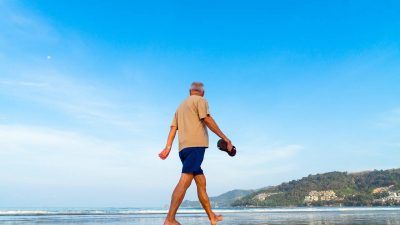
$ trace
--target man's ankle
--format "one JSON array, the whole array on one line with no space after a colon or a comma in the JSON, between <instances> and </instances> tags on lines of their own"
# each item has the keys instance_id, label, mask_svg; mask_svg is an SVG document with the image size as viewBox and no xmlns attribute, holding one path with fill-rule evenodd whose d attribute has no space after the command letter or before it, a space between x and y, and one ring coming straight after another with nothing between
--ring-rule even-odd
<instances>
[{"instance_id":1,"label":"man's ankle","mask_svg":"<svg viewBox=\"0 0 400 225\"><path fill-rule=\"evenodd\" d=\"M168 217L167 216L166 221L170 222L174 222L175 220L175 218L172 218Z\"/></svg>"}]
</instances>

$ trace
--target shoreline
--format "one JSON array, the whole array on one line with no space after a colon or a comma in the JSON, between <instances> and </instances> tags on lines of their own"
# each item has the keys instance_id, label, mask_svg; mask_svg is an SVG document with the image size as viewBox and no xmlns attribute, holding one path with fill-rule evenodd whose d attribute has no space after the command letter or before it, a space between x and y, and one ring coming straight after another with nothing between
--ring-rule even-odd
<instances>
[{"instance_id":1,"label":"shoreline","mask_svg":"<svg viewBox=\"0 0 400 225\"><path fill-rule=\"evenodd\" d=\"M47 216L106 216L153 215L166 215L168 210L162 208L79 208L81 209L73 208L44 208L18 209L14 208L4 209L0 209L0 217L9 217L32 216L36 217ZM400 211L400 206L384 206L362 207L329 207L323 206L321 207L292 207L270 208L259 207L257 208L216 208L213 210L217 213L229 214L238 213L299 213L303 212L307 213L320 212L334 212L381 211ZM190 214L204 214L204 210L201 208L180 208L177 214L183 215Z\"/></svg>"}]
</instances>

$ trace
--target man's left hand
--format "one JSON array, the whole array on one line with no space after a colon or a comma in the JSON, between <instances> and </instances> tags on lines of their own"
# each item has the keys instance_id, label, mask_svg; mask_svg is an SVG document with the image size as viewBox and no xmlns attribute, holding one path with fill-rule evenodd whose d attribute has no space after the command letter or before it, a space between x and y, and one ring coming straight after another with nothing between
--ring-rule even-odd
<instances>
[{"instance_id":1,"label":"man's left hand","mask_svg":"<svg viewBox=\"0 0 400 225\"><path fill-rule=\"evenodd\" d=\"M165 160L168 156L170 152L171 148L166 147L159 153L159 157L163 160Z\"/></svg>"}]
</instances>

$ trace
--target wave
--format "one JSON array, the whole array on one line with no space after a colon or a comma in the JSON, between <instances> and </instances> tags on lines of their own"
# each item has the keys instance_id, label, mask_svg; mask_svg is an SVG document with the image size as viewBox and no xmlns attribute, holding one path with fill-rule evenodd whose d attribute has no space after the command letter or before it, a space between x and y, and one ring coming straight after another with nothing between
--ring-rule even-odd
<instances>
[{"instance_id":1,"label":"wave","mask_svg":"<svg viewBox=\"0 0 400 225\"><path fill-rule=\"evenodd\" d=\"M107 208L108 209L55 209L15 210L17 209L9 210L0 210L0 216L68 216L103 215L142 215L161 214L165 214L169 211L165 209L147 209L129 208L111 209ZM400 211L400 207L323 207L309 208L304 207L300 208L223 208L213 210L218 213L281 213L322 212L335 212L358 211ZM203 214L205 210L196 208L189 208L185 209L180 209L177 214Z\"/></svg>"}]
</instances>

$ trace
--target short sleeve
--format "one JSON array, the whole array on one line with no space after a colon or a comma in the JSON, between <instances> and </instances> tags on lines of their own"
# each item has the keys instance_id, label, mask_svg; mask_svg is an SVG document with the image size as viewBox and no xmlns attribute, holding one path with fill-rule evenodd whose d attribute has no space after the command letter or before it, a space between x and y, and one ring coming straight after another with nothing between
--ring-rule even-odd
<instances>
[{"instance_id":1,"label":"short sleeve","mask_svg":"<svg viewBox=\"0 0 400 225\"><path fill-rule=\"evenodd\" d=\"M206 100L203 98L201 98L198 103L198 113L199 119L203 119L209 115L210 115L208 104L207 100Z\"/></svg>"},{"instance_id":2,"label":"short sleeve","mask_svg":"<svg viewBox=\"0 0 400 225\"><path fill-rule=\"evenodd\" d=\"M177 115L177 113L175 113L173 117L173 119L171 125L172 126L177 127L178 129Z\"/></svg>"}]
</instances>

